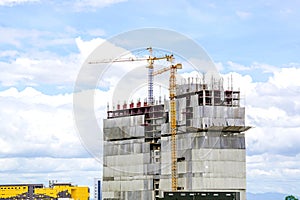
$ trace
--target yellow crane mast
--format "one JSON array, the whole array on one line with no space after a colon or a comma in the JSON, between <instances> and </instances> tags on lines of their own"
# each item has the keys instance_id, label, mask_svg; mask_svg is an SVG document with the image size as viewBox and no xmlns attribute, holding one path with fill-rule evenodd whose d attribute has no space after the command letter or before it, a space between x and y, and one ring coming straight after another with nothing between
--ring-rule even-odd
<instances>
[{"instance_id":1,"label":"yellow crane mast","mask_svg":"<svg viewBox=\"0 0 300 200\"><path fill-rule=\"evenodd\" d=\"M172 191L177 191L178 186L177 169L177 156L176 137L176 133L177 135L176 128L176 123L177 125L176 118L176 75L177 69L182 69L182 64L177 64L175 65L171 65L170 67L164 68L155 72L153 72L153 76L163 73L170 70L169 85L170 106L170 118L171 138L171 167L172 187Z\"/></svg>"}]
</instances>

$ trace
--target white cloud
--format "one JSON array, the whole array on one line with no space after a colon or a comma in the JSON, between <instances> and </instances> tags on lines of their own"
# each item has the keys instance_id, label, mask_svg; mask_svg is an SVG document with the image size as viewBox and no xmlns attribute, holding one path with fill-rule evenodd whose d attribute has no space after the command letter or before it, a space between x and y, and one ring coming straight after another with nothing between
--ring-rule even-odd
<instances>
[{"instance_id":1,"label":"white cloud","mask_svg":"<svg viewBox=\"0 0 300 200\"><path fill-rule=\"evenodd\" d=\"M10 50L6 50L8 51L4 51L0 52L0 57L14 57L18 55L18 51Z\"/></svg>"},{"instance_id":2,"label":"white cloud","mask_svg":"<svg viewBox=\"0 0 300 200\"><path fill-rule=\"evenodd\" d=\"M251 69L258 69L262 70L263 73L272 73L278 71L279 69L278 67L263 63L259 63L255 62L251 65Z\"/></svg>"},{"instance_id":3,"label":"white cloud","mask_svg":"<svg viewBox=\"0 0 300 200\"><path fill-rule=\"evenodd\" d=\"M86 152L82 147L76 132L73 120L72 105L72 94L48 95L31 87L19 91L11 86L20 85L25 86L45 84L62 86L73 85L82 63L95 48L104 42L100 37L86 42L79 37L74 42L81 53L62 57L40 54L33 57L17 54L18 58L12 61L0 63L0 79L2 84L11 88L0 92L0 117L2 121L0 128L2 132L0 138L1 153L0 162L7 162L7 167L2 174L6 173L9 168L16 169L20 162L26 163L23 169L25 180L38 180L46 174L55 179L65 173L66 177L76 176L76 170L73 165L77 165L81 162L93 163ZM224 89L231 87L231 76L234 89L239 89L242 94L242 104L246 106L246 124L255 127L246 133L248 153L248 163L249 191L275 191L270 188L279 188L281 177L285 177L286 186L281 190L287 193L290 179L299 184L299 180L292 179L292 176L298 176L297 163L292 160L293 156L299 157L300 149L298 145L300 141L298 136L300 124L300 83L298 77L300 65L294 64L281 68L261 63L256 63L246 66L229 61L225 66L220 62L218 68L224 69L228 66L233 71L242 71L246 74L259 69L266 72L269 77L266 82L254 82L252 75L242 75L237 72L223 75ZM133 69L144 66L140 63L115 63L106 71L100 82L107 90L103 91L95 90L95 107L97 120L101 123L101 119L106 116L105 109L108 102L116 104L118 100L112 101L112 97L121 87L118 83L129 77L131 82L145 76L146 81L146 69L141 73L136 74ZM88 169L84 166L79 166L80 173L89 176L97 176L94 168ZM266 187L256 187L255 178L261 179L261 183L266 183ZM51 162L47 172L42 171L45 162ZM14 177L16 182L20 182L15 173ZM92 70L90 75L94 76L97 72ZM192 73L186 73L182 76L195 75ZM29 168L29 163L33 163L31 172ZM69 166L71 170L68 174L66 170ZM262 163L252 162L256 159ZM16 52L8 52L7 56ZM275 158L279 161L267 160ZM57 165L63 161L62 167ZM125 99L118 99L121 103Z\"/></svg>"},{"instance_id":4,"label":"white cloud","mask_svg":"<svg viewBox=\"0 0 300 200\"><path fill-rule=\"evenodd\" d=\"M115 4L127 1L128 0L77 0L73 5L76 11L81 11L94 10L98 8L101 8L113 5L114 4Z\"/></svg>"},{"instance_id":5,"label":"white cloud","mask_svg":"<svg viewBox=\"0 0 300 200\"><path fill-rule=\"evenodd\" d=\"M251 76L249 75L242 75L238 73L234 72L226 74L222 74L224 90L225 89L229 89L234 88L232 89L241 91L242 99L243 100L245 100L245 98L248 98L248 95L252 95L255 91L256 83L254 83Z\"/></svg>"},{"instance_id":6,"label":"white cloud","mask_svg":"<svg viewBox=\"0 0 300 200\"><path fill-rule=\"evenodd\" d=\"M3 44L10 44L16 46L16 47L20 47L22 43L21 40L28 37L32 37L38 35L36 34L40 34L36 31L32 30L23 30L12 28L0 27L0 36L1 34L0 43Z\"/></svg>"},{"instance_id":7,"label":"white cloud","mask_svg":"<svg viewBox=\"0 0 300 200\"><path fill-rule=\"evenodd\" d=\"M259 70L263 72L261 73L272 73L277 71L281 68L278 68L278 67L263 63L253 62L251 65L247 66L237 63L236 63L232 61L228 61L225 65L221 63L217 63L217 66L220 71L229 70L236 72L249 72L252 70Z\"/></svg>"},{"instance_id":8,"label":"white cloud","mask_svg":"<svg viewBox=\"0 0 300 200\"><path fill-rule=\"evenodd\" d=\"M274 76L270 78L269 82L277 87L281 89L281 88L288 89L286 90L290 89L295 90L293 89L297 89L299 90L294 92L300 92L300 81L299 77L300 73L300 68L292 67L290 68L283 68L278 71L274 72Z\"/></svg>"},{"instance_id":9,"label":"white cloud","mask_svg":"<svg viewBox=\"0 0 300 200\"><path fill-rule=\"evenodd\" d=\"M278 192L288 194L300 195L298 187L300 181L299 176L300 178L300 153L295 156L289 156L279 155L267 153L263 153L263 154L251 156L247 156L247 185L248 191L256 191L257 193L272 192Z\"/></svg>"},{"instance_id":10,"label":"white cloud","mask_svg":"<svg viewBox=\"0 0 300 200\"><path fill-rule=\"evenodd\" d=\"M1 106L0 117L1 121L0 128L1 132L0 139L0 164L2 167L0 171L1 177L8 181L7 183L42 183L47 183L48 180L58 180L64 182L71 182L75 184L92 186L93 178L101 175L100 167L101 163L97 162L83 147L80 139L76 132L73 116L72 106L73 94L46 95L30 87L28 87L22 91L12 88L0 92L0 108ZM95 109L99 110L98 104Z\"/></svg>"},{"instance_id":11,"label":"white cloud","mask_svg":"<svg viewBox=\"0 0 300 200\"><path fill-rule=\"evenodd\" d=\"M0 6L12 6L20 4L36 2L39 2L39 0L0 0Z\"/></svg>"},{"instance_id":12,"label":"white cloud","mask_svg":"<svg viewBox=\"0 0 300 200\"><path fill-rule=\"evenodd\" d=\"M0 61L0 69L2 72L0 75L0 82L2 86L10 87L13 86L20 87L29 86L33 87L46 86L54 87L56 89L65 89L68 91L72 90L77 77L82 65L89 55L101 44L106 40L97 38L91 40L85 41L79 37L73 40L79 50L79 54L72 54L65 56L59 56L46 52L34 52L30 54L19 54L18 52L14 52L16 56L15 60L11 59L7 61ZM123 75L137 67L148 64L145 62L143 63L137 62L133 63L129 62L119 63L115 63L108 69L105 72L99 83L102 86L113 84L109 86L114 86ZM99 73L100 66L94 65L89 68L87 67L90 71L86 75L85 79L95 79ZM129 53L126 57L132 57L133 55ZM99 57L96 56L95 60L98 61ZM122 49L122 53L126 50ZM107 59L113 59L112 57Z\"/></svg>"},{"instance_id":13,"label":"white cloud","mask_svg":"<svg viewBox=\"0 0 300 200\"><path fill-rule=\"evenodd\" d=\"M81 54L83 62L98 46L104 42L105 42L105 40L100 38L96 38L88 41L84 41L79 37L75 39L77 47L79 50Z\"/></svg>"},{"instance_id":14,"label":"white cloud","mask_svg":"<svg viewBox=\"0 0 300 200\"><path fill-rule=\"evenodd\" d=\"M216 66L218 72L219 71L223 71L225 69L222 63L221 62L217 62L213 64Z\"/></svg>"},{"instance_id":15,"label":"white cloud","mask_svg":"<svg viewBox=\"0 0 300 200\"><path fill-rule=\"evenodd\" d=\"M236 71L245 71L250 70L250 67L245 66L237 63L231 62L233 61L228 61L227 63L231 70Z\"/></svg>"},{"instance_id":16,"label":"white cloud","mask_svg":"<svg viewBox=\"0 0 300 200\"><path fill-rule=\"evenodd\" d=\"M19 93L15 88L11 88L0 93L0 100L1 110L0 115L2 120L1 127L2 133L0 139L1 143L8 148L0 150L7 155L18 156L51 156L64 157L81 156L86 155L86 153L81 146L78 138L75 133L72 114L72 95L70 94L53 96L46 95L39 92L32 88L27 88ZM64 154L60 153L61 149L65 149Z\"/></svg>"},{"instance_id":17,"label":"white cloud","mask_svg":"<svg viewBox=\"0 0 300 200\"><path fill-rule=\"evenodd\" d=\"M230 86L232 76L233 88L240 87L246 110L246 124L255 127L246 132L247 154L247 187L249 192L277 192L299 194L299 191L295 185L299 185L300 181L299 177L300 169L299 162L300 150L299 146L300 140L299 134L300 130L300 105L299 101L300 97L300 83L297 77L299 73L299 68L297 64L283 68L282 69L264 64L254 63L247 72L251 73L251 70L260 69L269 69L269 77L266 82L254 82L250 75L241 75L237 73L224 74L224 83L228 82Z\"/></svg>"},{"instance_id":18,"label":"white cloud","mask_svg":"<svg viewBox=\"0 0 300 200\"><path fill-rule=\"evenodd\" d=\"M67 183L71 183L75 185L84 186L89 186L90 190L90 194L92 198L93 192L93 179L96 177L101 177L100 163L98 163L95 159L91 158L82 158L70 159L47 157L31 158L27 158L18 157L14 158L0 158L0 164L2 167L0 171L0 175L2 180L2 184L25 183L27 184L32 183L41 183L48 187L48 180L56 180L59 182Z\"/></svg>"},{"instance_id":19,"label":"white cloud","mask_svg":"<svg viewBox=\"0 0 300 200\"><path fill-rule=\"evenodd\" d=\"M73 84L74 82L80 66L80 61L78 57L79 56L71 55L72 56L59 58L60 57L52 58L32 58L23 56L19 57L12 61L4 62L0 62L0 68L3 73L0 74L1 84L4 86L12 86L19 85L36 86L42 84L53 84L60 85Z\"/></svg>"},{"instance_id":20,"label":"white cloud","mask_svg":"<svg viewBox=\"0 0 300 200\"><path fill-rule=\"evenodd\" d=\"M2 52L2 56L15 56L14 61L12 58L7 61L0 61L0 69L2 73L0 75L0 82L2 86L16 86L20 85L25 86L54 85L58 87L65 87L72 88L82 64L89 54L100 44L105 40L99 38L88 41L84 41L79 38L72 39L73 43L76 44L80 52L79 54L70 54L66 56L60 56L54 55L48 52L33 52L29 54L21 54L16 51L12 51ZM13 39L10 43L18 44L18 40ZM64 41L57 40L58 44L59 43ZM18 31L15 33L19 33Z\"/></svg>"},{"instance_id":21,"label":"white cloud","mask_svg":"<svg viewBox=\"0 0 300 200\"><path fill-rule=\"evenodd\" d=\"M253 144L258 142L267 148L262 151L268 150L269 145L280 146L279 143L284 141L289 142L295 146L298 140L295 138L300 126L300 107L298 99L300 98L300 92L296 92L300 87L300 82L295 79L299 69L291 67L289 68L283 68L274 72L266 82L255 83L251 81L247 81L244 88L241 89L242 92L246 92L246 99L245 99L247 119L248 123L256 127L249 132L249 141ZM260 146L256 149L250 145L251 151L261 151ZM272 153L272 149L277 151L277 148L271 148L269 149ZM239 84L243 81L240 80L235 83ZM257 135L257 137L252 137L253 135ZM266 141L272 141L270 142L264 142Z\"/></svg>"},{"instance_id":22,"label":"white cloud","mask_svg":"<svg viewBox=\"0 0 300 200\"><path fill-rule=\"evenodd\" d=\"M289 8L284 8L280 10L279 13L283 16L288 16L294 14L295 12L293 9Z\"/></svg>"},{"instance_id":23,"label":"white cloud","mask_svg":"<svg viewBox=\"0 0 300 200\"><path fill-rule=\"evenodd\" d=\"M0 33L1 37L0 39L0 43L4 45L12 45L18 49L31 51L33 50L29 48L35 47L35 49L44 49L48 47L51 47L59 45L73 45L74 43L74 39L70 37L70 34L74 34L75 29L74 31L71 27L66 27L64 32L60 33L53 32L47 31L43 31L35 29L31 29L4 27L0 27Z\"/></svg>"},{"instance_id":24,"label":"white cloud","mask_svg":"<svg viewBox=\"0 0 300 200\"><path fill-rule=\"evenodd\" d=\"M103 36L106 34L104 30L102 29L90 29L92 30L88 30L87 33L92 36L94 37L98 37Z\"/></svg>"},{"instance_id":25,"label":"white cloud","mask_svg":"<svg viewBox=\"0 0 300 200\"><path fill-rule=\"evenodd\" d=\"M73 171L85 170L89 171L94 170L99 170L100 166L93 158L64 158L42 157L37 157L29 158L19 157L14 158L0 158L0 163L2 167L1 172L8 171L14 171L14 173L23 173L21 172L30 173L42 173L49 172L53 173Z\"/></svg>"},{"instance_id":26,"label":"white cloud","mask_svg":"<svg viewBox=\"0 0 300 200\"><path fill-rule=\"evenodd\" d=\"M252 15L252 13L244 11L236 11L236 14L239 18L244 19L249 19Z\"/></svg>"},{"instance_id":27,"label":"white cloud","mask_svg":"<svg viewBox=\"0 0 300 200\"><path fill-rule=\"evenodd\" d=\"M248 154L251 155L257 155L267 152L265 153L284 155L290 156L294 156L300 153L300 149L298 145L300 141L298 135L300 128L298 127L283 127L285 126L277 127L264 127L262 124L250 130L246 133Z\"/></svg>"}]
</instances>

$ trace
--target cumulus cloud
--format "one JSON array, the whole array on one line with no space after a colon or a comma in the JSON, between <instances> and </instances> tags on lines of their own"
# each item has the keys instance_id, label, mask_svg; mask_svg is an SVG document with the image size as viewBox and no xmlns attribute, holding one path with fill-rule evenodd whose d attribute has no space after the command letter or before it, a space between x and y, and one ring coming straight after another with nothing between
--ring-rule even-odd
<instances>
[{"instance_id":1,"label":"cumulus cloud","mask_svg":"<svg viewBox=\"0 0 300 200\"><path fill-rule=\"evenodd\" d=\"M41 58L19 57L14 60L5 62L0 62L0 69L3 73L0 74L0 80L1 85L6 86L19 86L17 85L37 86L43 84L65 85L69 85L73 83L80 67L80 62L79 58L73 55L67 57L47 58Z\"/></svg>"},{"instance_id":2,"label":"cumulus cloud","mask_svg":"<svg viewBox=\"0 0 300 200\"><path fill-rule=\"evenodd\" d=\"M3 58L8 57L14 57L18 55L18 51L10 50L6 50L8 51L1 51L0 54L0 58L3 57L1 58L5 57Z\"/></svg>"},{"instance_id":3,"label":"cumulus cloud","mask_svg":"<svg viewBox=\"0 0 300 200\"><path fill-rule=\"evenodd\" d=\"M280 147L280 142L285 141L292 144L295 148L298 141L295 135L299 132L300 124L300 108L298 99L300 98L300 83L296 77L298 72L299 75L299 68L289 67L291 68L283 68L272 73L268 80L265 82L254 82L250 75L242 75L235 73L225 74L224 77L225 88L232 82L234 89L240 89L242 96L242 102L246 107L246 111L247 123L255 127L249 133L247 138L249 143L249 150L260 152L269 151L278 153L278 148L270 148L269 144ZM255 143L260 143L260 145L255 147ZM285 149L290 149L287 145Z\"/></svg>"},{"instance_id":4,"label":"cumulus cloud","mask_svg":"<svg viewBox=\"0 0 300 200\"><path fill-rule=\"evenodd\" d=\"M235 70L238 71L245 71L246 69L246 71L250 70L250 67L245 66L237 63L231 62L233 61L228 61L227 63L230 68Z\"/></svg>"},{"instance_id":5,"label":"cumulus cloud","mask_svg":"<svg viewBox=\"0 0 300 200\"><path fill-rule=\"evenodd\" d=\"M77 47L79 50L83 59L83 62L98 46L104 42L105 42L105 40L100 38L97 38L87 41L82 40L80 37L77 37L75 40Z\"/></svg>"},{"instance_id":6,"label":"cumulus cloud","mask_svg":"<svg viewBox=\"0 0 300 200\"><path fill-rule=\"evenodd\" d=\"M115 4L127 1L128 0L78 0L73 3L72 1L73 7L74 7L76 11L81 11L94 10L94 9L106 7Z\"/></svg>"},{"instance_id":7,"label":"cumulus cloud","mask_svg":"<svg viewBox=\"0 0 300 200\"><path fill-rule=\"evenodd\" d=\"M75 129L72 110L73 97L72 90L68 92L54 95L46 95L47 89L38 90L35 86L44 85L55 85L59 87L73 86L81 66L85 59L98 45L104 43L101 38L85 41L78 37L72 41L77 46L79 53L63 57L43 55L28 56L14 52L3 52L2 56L16 57L15 59L0 63L0 73L1 87L6 85L7 89L0 91L0 118L2 122L0 126L1 133L0 138L0 163L8 163L0 172L3 178L9 174L14 182L22 182L21 180L36 182L41 179L56 179L61 180L61 176L70 177L63 180L79 183L85 182L77 174L85 175L92 182L91 177L97 176L100 165L85 150L82 145ZM264 192L273 191L292 192L296 194L297 190L292 190L292 183L299 184L299 180L292 176L299 177L298 167L300 151L298 135L300 131L300 83L298 78L299 70L299 64L293 63L287 65L283 68L262 63L252 63L249 67L232 61L225 63L218 63L218 69L235 72L223 74L224 89L232 87L241 91L242 105L246 106L246 124L254 127L246 133L247 145L247 169L249 191L259 191ZM132 95L126 99L112 100L118 89L123 88L119 83L129 77L126 83L140 79L143 74L147 80L145 64L137 63L115 63L106 70L99 82L101 87L95 91L95 108L96 116L100 127L102 119L106 116L105 109L108 102L115 105L118 101L128 100L133 97L137 99L140 95ZM259 69L261 73L266 73L267 79L259 82L255 80L252 72ZM181 76L185 78L197 74L193 72L182 72ZM96 65L89 75L94 76L98 70ZM25 86L24 91L14 88L20 85ZM24 162L20 172L16 169ZM22 170L23 177L17 177ZM141 69L140 73L135 73L136 69ZM257 184L256 179L260 180L261 185ZM136 93L145 95L140 90ZM90 168L84 163L94 166ZM158 86L154 90L159 91ZM8 172L12 168L14 172ZM279 185L283 185L281 191ZM159 76L156 80L163 78ZM52 163L47 166L45 163Z\"/></svg>"},{"instance_id":8,"label":"cumulus cloud","mask_svg":"<svg viewBox=\"0 0 300 200\"><path fill-rule=\"evenodd\" d=\"M2 72L0 75L0 84L7 87L14 86L30 86L51 85L51 87L55 86L57 89L61 88L65 88L72 89L77 76L81 66L84 61L91 52L100 44L105 40L99 38L88 41L84 41L80 38L77 38L72 40L79 50L78 54L75 53L64 56L59 56L52 54L48 52L34 52L31 54L26 54L20 53L16 51L8 51L0 53L3 56L11 56L7 61L0 61L0 69ZM95 67L94 70L98 70Z\"/></svg>"},{"instance_id":9,"label":"cumulus cloud","mask_svg":"<svg viewBox=\"0 0 300 200\"><path fill-rule=\"evenodd\" d=\"M28 37L35 38L40 36L42 32L35 30L24 30L12 28L6 27L0 27L0 32L1 36L0 40L1 44L6 44L13 45L17 47L21 47L22 43L21 40L23 40L25 38L30 38Z\"/></svg>"},{"instance_id":10,"label":"cumulus cloud","mask_svg":"<svg viewBox=\"0 0 300 200\"><path fill-rule=\"evenodd\" d=\"M82 148L79 140L75 133L72 116L72 98L71 94L52 96L45 95L31 87L19 92L14 88L10 88L10 89L0 92L0 104L2 109L0 114L2 120L1 127L2 133L0 137L1 143L8 148L1 148L2 156L17 156L32 157L39 156L62 157L76 157L87 156L86 152ZM63 154L60 153L61 149L65 149Z\"/></svg>"},{"instance_id":11,"label":"cumulus cloud","mask_svg":"<svg viewBox=\"0 0 300 200\"><path fill-rule=\"evenodd\" d=\"M70 182L81 185L89 185L92 189L93 178L101 175L100 167L101 165L94 157L87 152L83 145L79 136L76 131L73 117L72 104L72 93L52 95L47 95L33 88L28 87L21 91L12 87L0 92L0 108L1 106L0 117L1 121L0 128L1 132L0 139L0 163L1 167L0 174L3 180L9 180L9 183L42 183L46 184L48 180L57 180L63 182ZM99 104L94 107L99 111Z\"/></svg>"},{"instance_id":12,"label":"cumulus cloud","mask_svg":"<svg viewBox=\"0 0 300 200\"><path fill-rule=\"evenodd\" d=\"M300 178L300 154L293 156L289 156L277 154L267 153L262 153L262 154L250 156L247 156L247 187L248 191L256 191L257 193L274 192L278 192L288 194L300 195L298 186L300 181L299 176Z\"/></svg>"},{"instance_id":13,"label":"cumulus cloud","mask_svg":"<svg viewBox=\"0 0 300 200\"><path fill-rule=\"evenodd\" d=\"M224 89L229 89L233 88L235 90L240 90L243 96L242 97L243 99L254 91L256 86L256 83L255 83L250 75L242 75L236 72L230 72L232 73L222 74L223 82Z\"/></svg>"},{"instance_id":14,"label":"cumulus cloud","mask_svg":"<svg viewBox=\"0 0 300 200\"><path fill-rule=\"evenodd\" d=\"M300 92L300 81L299 76L300 72L300 68L292 67L288 68L283 68L278 71L274 72L274 76L270 77L269 82L274 85L278 88L281 89L283 88L288 90L288 89L292 88L292 90L297 89L299 90L295 91L296 92Z\"/></svg>"},{"instance_id":15,"label":"cumulus cloud","mask_svg":"<svg viewBox=\"0 0 300 200\"><path fill-rule=\"evenodd\" d=\"M15 28L0 26L0 34L1 36L0 41L3 46L8 45L11 49L11 45L20 51L24 53L24 50L28 51L32 54L33 49L45 50L48 47L56 47L59 45L74 45L74 39L69 35L75 35L79 32L77 30L67 26L64 31L60 33L35 29Z\"/></svg>"},{"instance_id":16,"label":"cumulus cloud","mask_svg":"<svg viewBox=\"0 0 300 200\"><path fill-rule=\"evenodd\" d=\"M71 183L76 185L80 185L89 186L91 190L91 194L93 194L93 179L96 177L101 177L100 165L95 159L91 158L78 158L74 159L54 158L49 157L29 158L18 157L14 158L0 158L0 163L2 167L0 171L1 179L8 181L4 183L26 183L24 184L33 183L39 183L43 184L47 186L49 180L57 180L58 182Z\"/></svg>"},{"instance_id":17,"label":"cumulus cloud","mask_svg":"<svg viewBox=\"0 0 300 200\"><path fill-rule=\"evenodd\" d=\"M252 15L252 13L244 11L236 11L236 14L239 18L244 19L249 19Z\"/></svg>"},{"instance_id":18,"label":"cumulus cloud","mask_svg":"<svg viewBox=\"0 0 300 200\"><path fill-rule=\"evenodd\" d=\"M1 0L0 2L0 6L12 6L20 4L29 3L35 2L39 2L39 0Z\"/></svg>"},{"instance_id":19,"label":"cumulus cloud","mask_svg":"<svg viewBox=\"0 0 300 200\"><path fill-rule=\"evenodd\" d=\"M96 29L92 29L87 31L87 35L88 34L91 36L96 37L100 37L105 35L106 34L104 30L102 29L98 29L100 28Z\"/></svg>"},{"instance_id":20,"label":"cumulus cloud","mask_svg":"<svg viewBox=\"0 0 300 200\"><path fill-rule=\"evenodd\" d=\"M295 186L300 183L299 176L299 162L300 150L299 146L300 118L300 108L299 104L300 92L300 83L297 78L297 74L299 74L299 68L294 66L278 69L273 71L265 82L254 82L249 75L241 75L237 73L233 73L224 75L228 77L232 76L234 84L240 86L246 109L246 124L254 127L246 132L247 154L247 175L248 191L265 192L277 192L299 194L299 192ZM256 67L260 67L257 63Z\"/></svg>"},{"instance_id":21,"label":"cumulus cloud","mask_svg":"<svg viewBox=\"0 0 300 200\"><path fill-rule=\"evenodd\" d=\"M225 63L224 64L219 62L220 63L216 63L217 68L221 71L225 71L244 72L251 73L251 71L256 70L258 70L262 72L263 73L272 73L277 71L281 68L275 66L263 63L254 62L250 65L248 66L231 61L229 61Z\"/></svg>"}]
</instances>

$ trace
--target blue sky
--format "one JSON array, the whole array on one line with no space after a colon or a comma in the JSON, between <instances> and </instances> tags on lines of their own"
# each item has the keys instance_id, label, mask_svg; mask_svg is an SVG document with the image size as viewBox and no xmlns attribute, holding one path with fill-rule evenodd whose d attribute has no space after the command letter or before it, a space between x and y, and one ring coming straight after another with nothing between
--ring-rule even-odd
<instances>
[{"instance_id":1,"label":"blue sky","mask_svg":"<svg viewBox=\"0 0 300 200\"><path fill-rule=\"evenodd\" d=\"M0 7L1 19L1 27L5 29L9 28L26 31L24 35L15 36L15 39L30 39L22 42L18 49L25 51L34 48L59 54L67 54L76 50L76 46L66 39L64 46L56 46L50 43L46 44L44 42L51 40L65 39L79 36L85 39L90 39L96 36L110 37L121 32L142 27L160 27L178 31L189 36L201 44L216 61L231 60L248 65L255 61L271 64L282 65L288 62L299 62L298 52L300 47L298 37L299 27L298 22L300 2L296 1L288 1L283 4L279 1L240 1L226 1L222 2L206 1L165 1L161 2L143 1L126 1L118 3L97 3L93 6L83 1L80 5L69 1L30 1L20 4L16 3L9 6ZM12 40L8 40L1 45L4 49L17 49ZM36 31L33 35L30 31Z\"/></svg>"},{"instance_id":2,"label":"blue sky","mask_svg":"<svg viewBox=\"0 0 300 200\"><path fill-rule=\"evenodd\" d=\"M194 40L205 49L225 77L232 73L236 84L239 84L245 98L247 124L256 127L247 134L247 177L248 191L253 193L270 192L292 193L300 196L299 189L295 185L300 185L300 150L299 146L300 120L300 80L300 41L299 36L300 2L296 0L284 1L275 0L239 1L230 0L226 1L208 0L198 1L98 0L71 1L29 0L0 0L0 104L2 108L0 112L1 125L0 146L0 162L7 166L0 170L0 180L9 180L13 182L46 182L50 179L58 179L64 181L71 181L77 184L92 184L93 178L101 175L99 163L89 156L80 143L72 117L72 93L76 77L83 62L89 53L103 41L120 33L140 28L151 27L169 29L181 33ZM97 105L98 110L105 108L107 102L101 99ZM98 91L99 98L103 97L105 91ZM103 112L98 118L104 117Z\"/></svg>"}]
</instances>

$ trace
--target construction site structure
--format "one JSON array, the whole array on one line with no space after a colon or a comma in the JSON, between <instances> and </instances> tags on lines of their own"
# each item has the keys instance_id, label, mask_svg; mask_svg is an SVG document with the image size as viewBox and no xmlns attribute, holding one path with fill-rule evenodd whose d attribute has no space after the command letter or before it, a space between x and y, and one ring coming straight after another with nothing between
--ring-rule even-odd
<instances>
[{"instance_id":1,"label":"construction site structure","mask_svg":"<svg viewBox=\"0 0 300 200\"><path fill-rule=\"evenodd\" d=\"M75 186L69 183L56 183L52 182L47 188L42 184L16 184L0 185L0 200L22 200L26 199L33 200L43 200L47 199L52 200L57 200L61 199L68 200L89 200L89 188L85 186Z\"/></svg>"},{"instance_id":2,"label":"construction site structure","mask_svg":"<svg viewBox=\"0 0 300 200\"><path fill-rule=\"evenodd\" d=\"M211 83L189 81L180 85L175 86L176 90L174 98L149 104L147 101L143 102L118 104L115 110L107 110L107 118L103 122L103 138L104 142L103 157L103 172L102 195L103 199L150 199L205 199L246 200L246 170L245 137L244 132L251 127L245 126L245 108L240 106L240 91L229 88L224 90L222 79L216 80L212 79ZM172 119L171 106L175 107L176 119ZM176 122L175 126L176 134L172 134L172 120ZM174 151L176 156L176 163L172 160ZM176 177L176 189L174 190L174 174ZM176 174L173 173L174 162L176 166ZM175 151L171 141L175 141Z\"/></svg>"}]
</instances>

